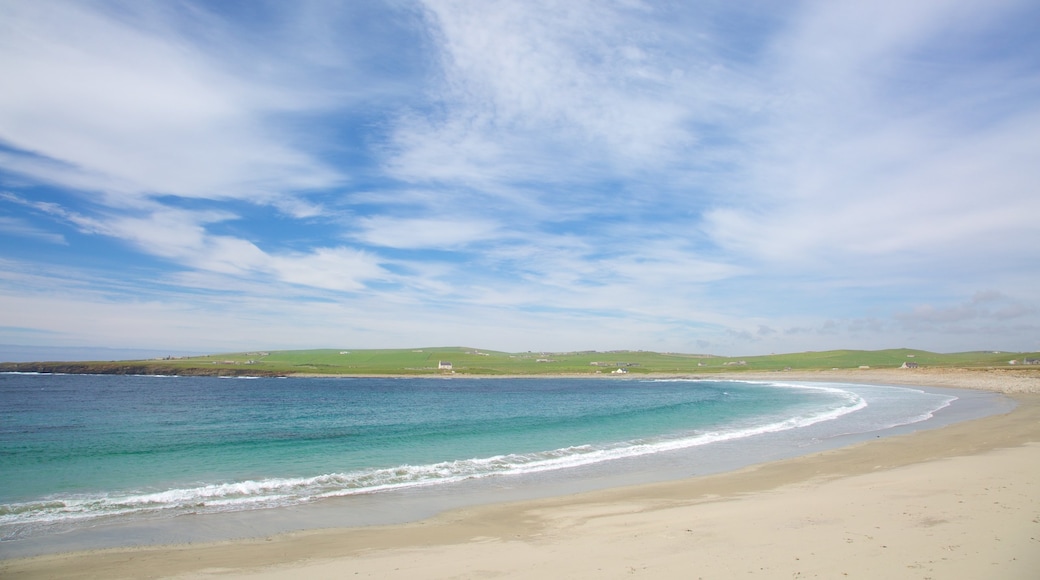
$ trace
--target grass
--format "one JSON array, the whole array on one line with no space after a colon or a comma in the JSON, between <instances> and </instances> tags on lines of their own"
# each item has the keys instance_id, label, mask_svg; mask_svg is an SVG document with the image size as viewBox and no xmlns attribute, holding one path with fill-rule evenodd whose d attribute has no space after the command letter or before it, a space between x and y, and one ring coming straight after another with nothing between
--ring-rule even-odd
<instances>
[{"instance_id":1,"label":"grass","mask_svg":"<svg viewBox=\"0 0 1040 580\"><path fill-rule=\"evenodd\" d=\"M620 367L632 374L659 373L709 374L723 372L764 371L876 368L895 368L910 360L924 367L996 368L1017 368L1008 361L1040 357L1039 353L1014 353L986 351L944 354L908 349L895 349L874 351L842 350L736 357L639 351L583 352L552 353L542 352L509 353L462 347L428 347L411 349L339 349L241 352L159 361L82 362L74 363L2 363L0 370L109 373L259 375L321 374L388 375L438 375L450 372L438 368L440 361L451 362L455 374L490 376L566 374L585 375L608 374Z\"/></svg>"}]
</instances>

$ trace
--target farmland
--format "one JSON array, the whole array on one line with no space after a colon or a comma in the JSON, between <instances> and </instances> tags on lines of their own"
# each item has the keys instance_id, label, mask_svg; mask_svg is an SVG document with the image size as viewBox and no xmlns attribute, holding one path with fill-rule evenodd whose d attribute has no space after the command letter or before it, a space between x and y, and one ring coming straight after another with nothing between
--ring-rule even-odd
<instances>
[{"instance_id":1,"label":"farmland","mask_svg":"<svg viewBox=\"0 0 1040 580\"><path fill-rule=\"evenodd\" d=\"M83 361L16 363L0 363L0 371L123 374L216 375L233 376L350 375L383 375L414 376L447 374L477 376L631 374L702 374L754 372L874 368L895 368L907 363L915 363L921 367L956 368L1025 368L1024 361L1040 358L1040 354L985 351L943 354L911 349L865 350L840 350L738 357L726 357L703 354L662 353L646 351L502 352L463 347L429 347L408 349L331 349L239 352L194 357L130 361Z\"/></svg>"}]
</instances>

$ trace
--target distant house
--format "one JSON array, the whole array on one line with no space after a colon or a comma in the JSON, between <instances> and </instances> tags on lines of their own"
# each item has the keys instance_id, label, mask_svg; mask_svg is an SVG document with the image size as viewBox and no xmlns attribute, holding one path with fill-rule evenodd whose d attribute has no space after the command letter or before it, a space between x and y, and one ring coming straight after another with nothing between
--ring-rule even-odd
<instances>
[{"instance_id":1,"label":"distant house","mask_svg":"<svg viewBox=\"0 0 1040 580\"><path fill-rule=\"evenodd\" d=\"M612 374L627 374L628 370L624 368L618 368L613 371L612 370Z\"/></svg>"},{"instance_id":2,"label":"distant house","mask_svg":"<svg viewBox=\"0 0 1040 580\"><path fill-rule=\"evenodd\" d=\"M1028 365L1040 365L1040 359L1030 358L1026 358L1024 359L1023 360L1023 364Z\"/></svg>"},{"instance_id":3,"label":"distant house","mask_svg":"<svg viewBox=\"0 0 1040 580\"><path fill-rule=\"evenodd\" d=\"M453 369L453 365L451 362L447 361L439 361L438 365L438 369L441 370L451 370Z\"/></svg>"},{"instance_id":4,"label":"distant house","mask_svg":"<svg viewBox=\"0 0 1040 580\"><path fill-rule=\"evenodd\" d=\"M917 362L909 361L905 361L901 366L900 368L907 369L914 369L919 368L919 364Z\"/></svg>"}]
</instances>

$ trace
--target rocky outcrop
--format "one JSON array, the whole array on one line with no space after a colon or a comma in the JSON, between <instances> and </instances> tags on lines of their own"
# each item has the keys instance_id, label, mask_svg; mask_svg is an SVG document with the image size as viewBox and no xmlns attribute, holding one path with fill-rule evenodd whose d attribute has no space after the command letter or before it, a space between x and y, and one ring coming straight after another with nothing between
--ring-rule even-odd
<instances>
[{"instance_id":1,"label":"rocky outcrop","mask_svg":"<svg viewBox=\"0 0 1040 580\"><path fill-rule=\"evenodd\" d=\"M0 372L30 372L64 374L102 374L125 375L161 375L184 376L249 376L272 377L285 376L285 373L254 369L223 367L187 366L134 361L136 362L44 362L0 363Z\"/></svg>"}]
</instances>

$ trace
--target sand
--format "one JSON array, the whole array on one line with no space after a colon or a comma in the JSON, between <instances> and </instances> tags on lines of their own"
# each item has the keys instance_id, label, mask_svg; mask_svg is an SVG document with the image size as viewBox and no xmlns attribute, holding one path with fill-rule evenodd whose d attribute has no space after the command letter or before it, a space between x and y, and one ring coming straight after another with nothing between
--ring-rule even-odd
<instances>
[{"instance_id":1,"label":"sand","mask_svg":"<svg viewBox=\"0 0 1040 580\"><path fill-rule=\"evenodd\" d=\"M382 527L316 531L245 541L89 552L0 561L2 578L410 578L614 578L638 576L657 578L1040 578L1040 372L918 371L849 371L782 375L794 379L966 387L1006 392L1020 403L1011 413L710 476L539 500L463 509L417 523Z\"/></svg>"}]
</instances>

